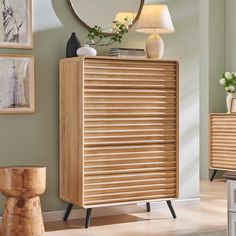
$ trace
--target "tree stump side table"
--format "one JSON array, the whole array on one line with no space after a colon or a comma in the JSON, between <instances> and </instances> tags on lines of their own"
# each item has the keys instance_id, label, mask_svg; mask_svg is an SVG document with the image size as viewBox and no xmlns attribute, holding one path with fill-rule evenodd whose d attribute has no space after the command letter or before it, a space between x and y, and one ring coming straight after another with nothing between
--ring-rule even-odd
<instances>
[{"instance_id":1,"label":"tree stump side table","mask_svg":"<svg viewBox=\"0 0 236 236\"><path fill-rule=\"evenodd\" d=\"M44 226L42 215L40 200L39 196L44 193L46 186L46 167L2 167L0 170L0 191L5 197L3 214L2 223L0 231L2 236L38 236L43 235L45 231Z\"/></svg>"}]
</instances>

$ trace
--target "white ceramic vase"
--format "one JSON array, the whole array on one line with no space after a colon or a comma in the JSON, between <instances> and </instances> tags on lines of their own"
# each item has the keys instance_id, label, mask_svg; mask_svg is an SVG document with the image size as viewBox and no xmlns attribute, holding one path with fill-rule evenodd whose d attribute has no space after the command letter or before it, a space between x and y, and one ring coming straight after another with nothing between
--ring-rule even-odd
<instances>
[{"instance_id":1,"label":"white ceramic vase","mask_svg":"<svg viewBox=\"0 0 236 236\"><path fill-rule=\"evenodd\" d=\"M228 113L230 113L231 107L232 99L236 97L235 94L236 93L226 93L228 94L226 98L227 109Z\"/></svg>"},{"instance_id":2,"label":"white ceramic vase","mask_svg":"<svg viewBox=\"0 0 236 236\"><path fill-rule=\"evenodd\" d=\"M96 49L95 49L91 47L87 44L85 44L85 45L77 50L77 55L80 56L96 56L97 54L97 53Z\"/></svg>"}]
</instances>

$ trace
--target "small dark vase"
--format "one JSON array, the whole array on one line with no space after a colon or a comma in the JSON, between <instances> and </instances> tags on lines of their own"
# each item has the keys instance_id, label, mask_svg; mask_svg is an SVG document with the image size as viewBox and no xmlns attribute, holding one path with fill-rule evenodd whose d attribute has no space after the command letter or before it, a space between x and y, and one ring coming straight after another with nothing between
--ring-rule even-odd
<instances>
[{"instance_id":1,"label":"small dark vase","mask_svg":"<svg viewBox=\"0 0 236 236\"><path fill-rule=\"evenodd\" d=\"M77 49L81 47L81 45L75 33L76 32L73 32L70 37L67 43L66 54L66 56L67 58L72 57L76 57L77 55L76 53Z\"/></svg>"}]
</instances>

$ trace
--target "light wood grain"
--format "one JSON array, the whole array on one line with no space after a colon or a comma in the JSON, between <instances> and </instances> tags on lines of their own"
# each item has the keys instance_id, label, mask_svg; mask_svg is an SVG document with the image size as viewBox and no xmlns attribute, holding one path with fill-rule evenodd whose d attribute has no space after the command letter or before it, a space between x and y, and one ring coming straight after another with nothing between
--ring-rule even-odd
<instances>
[{"instance_id":1,"label":"light wood grain","mask_svg":"<svg viewBox=\"0 0 236 236\"><path fill-rule=\"evenodd\" d=\"M131 202L143 202L164 199L170 199L178 197L178 160L178 127L178 116L179 112L178 103L179 94L178 81L179 68L177 61L123 59L104 57L77 58L63 59L60 64L60 134L61 138L60 145L61 180L60 191L61 198L77 205L81 208L106 206Z\"/></svg>"},{"instance_id":2,"label":"light wood grain","mask_svg":"<svg viewBox=\"0 0 236 236\"><path fill-rule=\"evenodd\" d=\"M213 169L222 170L236 170L236 149L235 145L236 137L236 115L230 114L225 114L211 114L209 117L209 168Z\"/></svg>"},{"instance_id":3,"label":"light wood grain","mask_svg":"<svg viewBox=\"0 0 236 236\"><path fill-rule=\"evenodd\" d=\"M81 79L83 75L83 60L72 62L61 63L60 68L60 194L61 198L69 202L72 202L80 206L83 206L83 157L83 126L84 128L83 119L83 80Z\"/></svg>"},{"instance_id":4,"label":"light wood grain","mask_svg":"<svg viewBox=\"0 0 236 236\"><path fill-rule=\"evenodd\" d=\"M46 183L46 167L5 167L0 169L0 192L5 196L3 216L1 228L0 235L9 236L39 236L44 234L44 225L42 216L41 207L39 196L45 191Z\"/></svg>"}]
</instances>

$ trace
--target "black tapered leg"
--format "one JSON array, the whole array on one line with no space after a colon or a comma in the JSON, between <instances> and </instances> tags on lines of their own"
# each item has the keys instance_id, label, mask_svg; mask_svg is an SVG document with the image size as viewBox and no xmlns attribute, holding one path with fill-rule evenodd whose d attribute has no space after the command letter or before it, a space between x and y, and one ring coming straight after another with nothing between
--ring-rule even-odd
<instances>
[{"instance_id":1,"label":"black tapered leg","mask_svg":"<svg viewBox=\"0 0 236 236\"><path fill-rule=\"evenodd\" d=\"M147 212L150 212L151 211L151 207L150 202L147 202L146 204Z\"/></svg>"},{"instance_id":2,"label":"black tapered leg","mask_svg":"<svg viewBox=\"0 0 236 236\"><path fill-rule=\"evenodd\" d=\"M91 216L92 208L88 208L86 214L85 227L86 228L88 228L90 224Z\"/></svg>"},{"instance_id":3,"label":"black tapered leg","mask_svg":"<svg viewBox=\"0 0 236 236\"><path fill-rule=\"evenodd\" d=\"M217 170L213 170L212 177L211 175L210 181L212 182L214 179L217 172Z\"/></svg>"},{"instance_id":4,"label":"black tapered leg","mask_svg":"<svg viewBox=\"0 0 236 236\"><path fill-rule=\"evenodd\" d=\"M168 201L166 201L170 211L174 219L176 219L176 215L171 202L169 199Z\"/></svg>"},{"instance_id":5,"label":"black tapered leg","mask_svg":"<svg viewBox=\"0 0 236 236\"><path fill-rule=\"evenodd\" d=\"M63 218L64 221L67 221L68 218L73 206L73 204L69 203L66 209L65 214Z\"/></svg>"}]
</instances>

